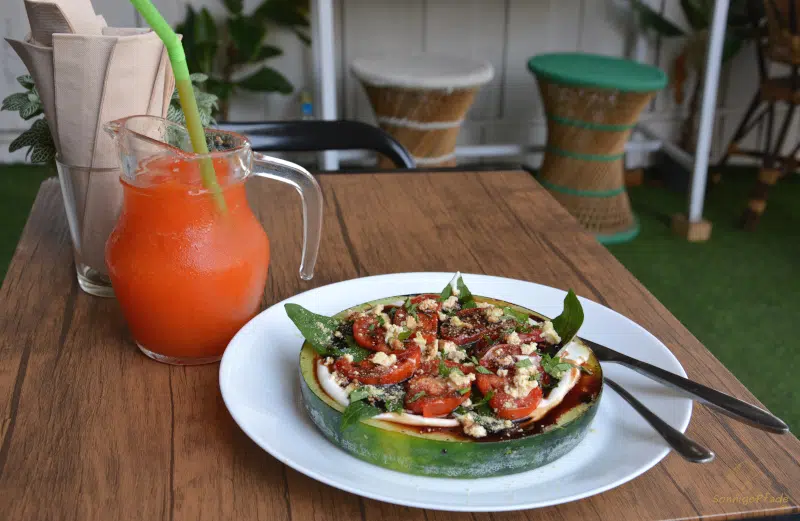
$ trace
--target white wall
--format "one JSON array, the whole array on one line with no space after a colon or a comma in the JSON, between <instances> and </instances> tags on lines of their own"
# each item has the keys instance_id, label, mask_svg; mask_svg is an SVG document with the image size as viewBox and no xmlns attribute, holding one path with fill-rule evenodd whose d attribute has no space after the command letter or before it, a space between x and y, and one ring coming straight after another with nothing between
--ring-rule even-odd
<instances>
[{"instance_id":1,"label":"white wall","mask_svg":"<svg viewBox=\"0 0 800 521\"><path fill-rule=\"evenodd\" d=\"M629 19L623 11L628 0L335 0L340 116L372 121L372 113L361 87L348 72L348 64L356 57L390 52L435 51L464 55L489 60L496 68L496 77L479 95L460 136L461 144L543 143L545 137L543 113L534 80L525 67L527 59L534 54L549 51L588 51L621 56L627 52L629 37ZM725 146L755 90L757 81L754 49L746 49L723 73L718 105L719 109L713 145L715 154ZM271 94L244 94L232 106L231 119L273 119L298 117L297 97ZM310 51L291 34L275 30L270 37L284 49L285 55L273 62L299 89L310 84ZM673 101L672 93L664 91L641 116L665 137L675 138L685 110ZM137 17L126 0L94 0L95 8L114 25L136 25ZM25 69L7 45L0 53L0 97L15 90L15 77ZM0 12L6 36L22 38L28 29L21 0L7 0L11 5ZM680 45L677 41L648 41L647 61L668 71ZM12 159L7 152L7 140L25 127L15 114L0 113L0 161ZM186 2L182 0L155 0L171 23L182 18ZM684 25L678 0L648 0L649 4L667 14L676 22ZM220 0L194 0L193 5L206 5L214 12L221 12ZM246 0L247 9L252 9L259 1Z\"/></svg>"}]
</instances>

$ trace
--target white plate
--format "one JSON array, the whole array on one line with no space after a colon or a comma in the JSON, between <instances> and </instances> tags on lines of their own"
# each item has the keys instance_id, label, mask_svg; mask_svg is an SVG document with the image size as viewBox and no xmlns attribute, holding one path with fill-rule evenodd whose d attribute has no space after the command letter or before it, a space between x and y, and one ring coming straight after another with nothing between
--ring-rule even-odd
<instances>
[{"instance_id":1,"label":"white plate","mask_svg":"<svg viewBox=\"0 0 800 521\"><path fill-rule=\"evenodd\" d=\"M314 289L272 306L250 321L233 339L225 352L220 369L221 394L233 418L249 437L283 463L323 483L370 498L406 506L455 511L503 511L541 507L568 502L606 491L639 476L660 461L669 451L662 439L611 389L606 388L596 416L586 438L570 453L550 464L534 470L509 476L469 480L419 477L388 470L356 459L327 440L309 419L302 405L297 358L304 339L285 314L284 303L295 302L317 313L331 315L355 305L387 296L440 291L452 277L452 273L404 273L355 279ZM597 303L581 298L586 319L578 334L678 374L687 376L680 363L660 341L634 322ZM502 299L555 317L562 311L564 291L528 282L489 276L464 274L464 281L474 294ZM691 417L692 400L675 396L667 388L616 364L603 364L604 373L616 380L672 426L684 432Z\"/></svg>"}]
</instances>

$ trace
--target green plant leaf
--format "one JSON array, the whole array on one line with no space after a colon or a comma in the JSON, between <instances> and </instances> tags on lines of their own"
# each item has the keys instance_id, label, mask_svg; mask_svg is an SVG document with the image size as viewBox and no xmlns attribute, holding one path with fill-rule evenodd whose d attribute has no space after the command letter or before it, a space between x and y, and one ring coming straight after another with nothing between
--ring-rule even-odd
<instances>
[{"instance_id":1,"label":"green plant leaf","mask_svg":"<svg viewBox=\"0 0 800 521\"><path fill-rule=\"evenodd\" d=\"M236 83L236 85L244 89L249 90L263 92L278 92L284 94L290 94L293 90L292 84L279 72L269 67L264 67L252 75Z\"/></svg>"},{"instance_id":2,"label":"green plant leaf","mask_svg":"<svg viewBox=\"0 0 800 521\"><path fill-rule=\"evenodd\" d=\"M194 38L197 43L213 42L216 43L218 39L216 24L209 10L204 6L197 14L194 21Z\"/></svg>"},{"instance_id":3,"label":"green plant leaf","mask_svg":"<svg viewBox=\"0 0 800 521\"><path fill-rule=\"evenodd\" d=\"M18 82L21 86L27 90L33 89L35 85L33 79L30 75L26 74L27 75L22 75L16 78Z\"/></svg>"},{"instance_id":4,"label":"green plant leaf","mask_svg":"<svg viewBox=\"0 0 800 521\"><path fill-rule=\"evenodd\" d=\"M692 29L696 30L708 28L711 18L713 7L713 2L709 3L707 0L681 0L681 5L684 15Z\"/></svg>"},{"instance_id":5,"label":"green plant leaf","mask_svg":"<svg viewBox=\"0 0 800 521\"><path fill-rule=\"evenodd\" d=\"M528 325L529 315L525 313L506 306L502 308L505 316L512 318L520 325Z\"/></svg>"},{"instance_id":6,"label":"green plant leaf","mask_svg":"<svg viewBox=\"0 0 800 521\"><path fill-rule=\"evenodd\" d=\"M310 25L306 10L295 0L266 0L257 7L253 15L264 21L271 22L283 27L309 27Z\"/></svg>"},{"instance_id":7,"label":"green plant leaf","mask_svg":"<svg viewBox=\"0 0 800 521\"><path fill-rule=\"evenodd\" d=\"M453 291L452 287L450 283L448 283L442 291L441 290L439 301L442 302L446 301L451 296L452 296Z\"/></svg>"},{"instance_id":8,"label":"green plant leaf","mask_svg":"<svg viewBox=\"0 0 800 521\"><path fill-rule=\"evenodd\" d=\"M30 129L25 131L12 141L9 145L9 152L13 152L12 153L25 147L32 147L36 142L36 137L34 132Z\"/></svg>"},{"instance_id":9,"label":"green plant leaf","mask_svg":"<svg viewBox=\"0 0 800 521\"><path fill-rule=\"evenodd\" d=\"M244 5L243 0L222 0L224 5L229 12L233 14L239 14L242 12Z\"/></svg>"},{"instance_id":10,"label":"green plant leaf","mask_svg":"<svg viewBox=\"0 0 800 521\"><path fill-rule=\"evenodd\" d=\"M357 363L362 361L375 353L362 347L357 344L352 336L347 335L344 339L346 346L345 348L337 350L336 355L341 356L347 354L351 355L353 357L353 361Z\"/></svg>"},{"instance_id":11,"label":"green plant leaf","mask_svg":"<svg viewBox=\"0 0 800 521\"><path fill-rule=\"evenodd\" d=\"M577 333L581 326L584 320L584 313L580 302L574 292L570 289L564 299L564 308L562 312L559 316L552 320L553 327L560 337L562 345L567 345Z\"/></svg>"},{"instance_id":12,"label":"green plant leaf","mask_svg":"<svg viewBox=\"0 0 800 521\"><path fill-rule=\"evenodd\" d=\"M263 22L254 17L239 16L235 16L227 20L228 34L232 41L235 52L233 62L239 64L250 63L258 53L260 49L262 41L266 33L266 28Z\"/></svg>"},{"instance_id":13,"label":"green plant leaf","mask_svg":"<svg viewBox=\"0 0 800 521\"><path fill-rule=\"evenodd\" d=\"M8 96L3 100L1 110L20 111L25 107L30 104L27 93L15 93Z\"/></svg>"},{"instance_id":14,"label":"green plant leaf","mask_svg":"<svg viewBox=\"0 0 800 521\"><path fill-rule=\"evenodd\" d=\"M29 120L43 113L41 104L30 102L19 110L20 117L24 120Z\"/></svg>"},{"instance_id":15,"label":"green plant leaf","mask_svg":"<svg viewBox=\"0 0 800 521\"><path fill-rule=\"evenodd\" d=\"M279 48L271 45L262 45L258 51L252 61L260 61L282 55L283 51Z\"/></svg>"},{"instance_id":16,"label":"green plant leaf","mask_svg":"<svg viewBox=\"0 0 800 521\"><path fill-rule=\"evenodd\" d=\"M333 340L333 334L339 325L339 321L333 318L316 314L308 310L297 304L290 303L285 305L285 309L288 316L299 330L304 337L314 348L318 353L324 355L328 354L332 346Z\"/></svg>"},{"instance_id":17,"label":"green plant leaf","mask_svg":"<svg viewBox=\"0 0 800 521\"><path fill-rule=\"evenodd\" d=\"M54 160L56 151L52 143L46 144L40 144L38 143L31 148L29 158L32 163L48 163Z\"/></svg>"},{"instance_id":18,"label":"green plant leaf","mask_svg":"<svg viewBox=\"0 0 800 521\"><path fill-rule=\"evenodd\" d=\"M643 30L652 30L664 37L673 37L684 36L685 32L680 28L665 18L659 13L654 10L640 0L631 0L632 7L637 16L639 24Z\"/></svg>"},{"instance_id":19,"label":"green plant leaf","mask_svg":"<svg viewBox=\"0 0 800 521\"><path fill-rule=\"evenodd\" d=\"M376 416L382 412L379 408L373 406L362 400L357 401L352 401L343 412L342 418L340 426L340 431L343 431L364 419L367 419Z\"/></svg>"}]
</instances>

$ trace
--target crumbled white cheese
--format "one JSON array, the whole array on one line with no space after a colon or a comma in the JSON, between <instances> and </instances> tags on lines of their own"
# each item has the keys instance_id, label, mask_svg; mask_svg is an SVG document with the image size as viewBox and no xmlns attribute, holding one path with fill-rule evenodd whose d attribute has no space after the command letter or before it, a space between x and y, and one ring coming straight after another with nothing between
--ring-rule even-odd
<instances>
[{"instance_id":1,"label":"crumbled white cheese","mask_svg":"<svg viewBox=\"0 0 800 521\"><path fill-rule=\"evenodd\" d=\"M444 341L442 344L442 351L444 354L445 358L452 360L456 362L461 362L467 358L467 353L464 351L459 349L455 343L451 341Z\"/></svg>"},{"instance_id":2,"label":"crumbled white cheese","mask_svg":"<svg viewBox=\"0 0 800 521\"><path fill-rule=\"evenodd\" d=\"M503 309L495 307L485 308L485 312L488 322L492 323L496 323L500 322L501 318L503 315Z\"/></svg>"},{"instance_id":3,"label":"crumbled white cheese","mask_svg":"<svg viewBox=\"0 0 800 521\"><path fill-rule=\"evenodd\" d=\"M474 414L470 413L456 417L461 424L462 424L465 434L476 438L485 437L488 433L486 428L476 422Z\"/></svg>"},{"instance_id":4,"label":"crumbled white cheese","mask_svg":"<svg viewBox=\"0 0 800 521\"><path fill-rule=\"evenodd\" d=\"M542 325L542 338L549 343L553 344L557 344L562 341L558 333L554 329L551 321L547 320Z\"/></svg>"},{"instance_id":5,"label":"crumbled white cheese","mask_svg":"<svg viewBox=\"0 0 800 521\"><path fill-rule=\"evenodd\" d=\"M419 311L428 312L438 311L438 305L437 301L429 298L428 298L419 303L418 307Z\"/></svg>"},{"instance_id":6,"label":"crumbled white cheese","mask_svg":"<svg viewBox=\"0 0 800 521\"><path fill-rule=\"evenodd\" d=\"M354 360L352 355L348 353L346 354L344 354L343 357L346 361L352 363L353 361Z\"/></svg>"},{"instance_id":7,"label":"crumbled white cheese","mask_svg":"<svg viewBox=\"0 0 800 521\"><path fill-rule=\"evenodd\" d=\"M528 320L528 324L534 326L538 326L539 324L539 322L535 320L531 317L529 317Z\"/></svg>"},{"instance_id":8,"label":"crumbled white cheese","mask_svg":"<svg viewBox=\"0 0 800 521\"><path fill-rule=\"evenodd\" d=\"M494 304L493 304L486 302L478 302L477 301L476 306L481 309L494 307Z\"/></svg>"},{"instance_id":9,"label":"crumbled white cheese","mask_svg":"<svg viewBox=\"0 0 800 521\"><path fill-rule=\"evenodd\" d=\"M412 330L416 328L417 327L417 323L416 319L412 316L409 315L406 319L404 325L407 329Z\"/></svg>"},{"instance_id":10,"label":"crumbled white cheese","mask_svg":"<svg viewBox=\"0 0 800 521\"><path fill-rule=\"evenodd\" d=\"M450 324L456 327L459 327L466 326L466 322L465 324L458 316L454 316L450 318Z\"/></svg>"},{"instance_id":11,"label":"crumbled white cheese","mask_svg":"<svg viewBox=\"0 0 800 521\"><path fill-rule=\"evenodd\" d=\"M345 376L340 373L336 372L331 373L331 377L336 384L340 386L344 386L348 384L348 380Z\"/></svg>"},{"instance_id":12,"label":"crumbled white cheese","mask_svg":"<svg viewBox=\"0 0 800 521\"><path fill-rule=\"evenodd\" d=\"M429 361L438 358L439 354L439 340L434 338L434 341L426 345L422 350L422 357L423 361Z\"/></svg>"},{"instance_id":13,"label":"crumbled white cheese","mask_svg":"<svg viewBox=\"0 0 800 521\"><path fill-rule=\"evenodd\" d=\"M341 332L337 330L337 331L334 332L334 337L338 338L342 338L343 336Z\"/></svg>"},{"instance_id":14,"label":"crumbled white cheese","mask_svg":"<svg viewBox=\"0 0 800 521\"><path fill-rule=\"evenodd\" d=\"M326 365L329 365L333 363L334 361L332 357L326 357L324 361L325 366Z\"/></svg>"},{"instance_id":15,"label":"crumbled white cheese","mask_svg":"<svg viewBox=\"0 0 800 521\"><path fill-rule=\"evenodd\" d=\"M403 327L386 322L384 326L386 330L385 338L385 342L389 343L392 339L396 339L400 333L404 331Z\"/></svg>"},{"instance_id":16,"label":"crumbled white cheese","mask_svg":"<svg viewBox=\"0 0 800 521\"><path fill-rule=\"evenodd\" d=\"M515 406L514 402L510 400L507 400L503 405L503 407L507 409L512 408Z\"/></svg>"},{"instance_id":17,"label":"crumbled white cheese","mask_svg":"<svg viewBox=\"0 0 800 521\"><path fill-rule=\"evenodd\" d=\"M508 370L503 368L499 369L498 369L496 373L497 375L503 377L507 376L508 372Z\"/></svg>"},{"instance_id":18,"label":"crumbled white cheese","mask_svg":"<svg viewBox=\"0 0 800 521\"><path fill-rule=\"evenodd\" d=\"M461 405L464 407L468 407L472 406L472 402L471 399L467 398L467 399L463 401Z\"/></svg>"},{"instance_id":19,"label":"crumbled white cheese","mask_svg":"<svg viewBox=\"0 0 800 521\"><path fill-rule=\"evenodd\" d=\"M458 371L451 371L448 378L457 388L463 388L468 386L476 379L475 375L471 373L466 375Z\"/></svg>"},{"instance_id":20,"label":"crumbled white cheese","mask_svg":"<svg viewBox=\"0 0 800 521\"><path fill-rule=\"evenodd\" d=\"M370 359L374 364L383 366L388 367L394 365L397 361L396 355L392 354L388 355L383 352L376 352Z\"/></svg>"},{"instance_id":21,"label":"crumbled white cheese","mask_svg":"<svg viewBox=\"0 0 800 521\"><path fill-rule=\"evenodd\" d=\"M421 332L417 332L412 341L417 344L420 348L420 349L425 350L427 344L426 340L422 334Z\"/></svg>"},{"instance_id":22,"label":"crumbled white cheese","mask_svg":"<svg viewBox=\"0 0 800 521\"><path fill-rule=\"evenodd\" d=\"M538 382L534 377L537 372L536 367L532 366L526 367L518 368L513 379L512 385L505 384L504 392L514 398L521 398L525 397L534 389L538 386Z\"/></svg>"},{"instance_id":23,"label":"crumbled white cheese","mask_svg":"<svg viewBox=\"0 0 800 521\"><path fill-rule=\"evenodd\" d=\"M450 310L454 308L458 303L458 297L454 295L452 295L446 299L442 304L442 309L446 310Z\"/></svg>"},{"instance_id":24,"label":"crumbled white cheese","mask_svg":"<svg viewBox=\"0 0 800 521\"><path fill-rule=\"evenodd\" d=\"M439 310L438 315L440 321L445 321L448 317L448 315L447 315L441 311L440 312Z\"/></svg>"},{"instance_id":25,"label":"crumbled white cheese","mask_svg":"<svg viewBox=\"0 0 800 521\"><path fill-rule=\"evenodd\" d=\"M498 366L499 365L505 367L511 366L515 363L515 359L510 355L505 356L497 359Z\"/></svg>"},{"instance_id":26,"label":"crumbled white cheese","mask_svg":"<svg viewBox=\"0 0 800 521\"><path fill-rule=\"evenodd\" d=\"M513 332L507 335L506 337L506 341L508 344L515 345L519 345L522 343L520 338L517 332L513 330Z\"/></svg>"},{"instance_id":27,"label":"crumbled white cheese","mask_svg":"<svg viewBox=\"0 0 800 521\"><path fill-rule=\"evenodd\" d=\"M534 353L536 351L537 347L537 343L535 342L530 342L532 343L521 344L520 348L523 355L530 355Z\"/></svg>"},{"instance_id":28,"label":"crumbled white cheese","mask_svg":"<svg viewBox=\"0 0 800 521\"><path fill-rule=\"evenodd\" d=\"M370 311L370 313L376 316L378 316L382 314L384 309L384 305L375 305Z\"/></svg>"}]
</instances>

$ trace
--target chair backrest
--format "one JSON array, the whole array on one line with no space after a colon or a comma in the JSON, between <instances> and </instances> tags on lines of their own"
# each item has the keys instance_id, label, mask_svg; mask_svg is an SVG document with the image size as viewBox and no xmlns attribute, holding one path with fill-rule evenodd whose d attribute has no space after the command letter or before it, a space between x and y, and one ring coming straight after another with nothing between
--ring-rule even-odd
<instances>
[{"instance_id":1,"label":"chair backrest","mask_svg":"<svg viewBox=\"0 0 800 521\"><path fill-rule=\"evenodd\" d=\"M251 122L223 122L218 125L220 129L241 133L251 138L258 138L254 144L254 150L262 152L312 152L334 150L369 150L381 153L388 158L399 168L415 168L415 163L408 151L398 142L383 130L365 123L345 120L324 121L316 120L306 121Z\"/></svg>"},{"instance_id":2,"label":"chair backrest","mask_svg":"<svg viewBox=\"0 0 800 521\"><path fill-rule=\"evenodd\" d=\"M768 47L768 56L775 61L792 65L800 65L800 0L763 0L767 19Z\"/></svg>"}]
</instances>

